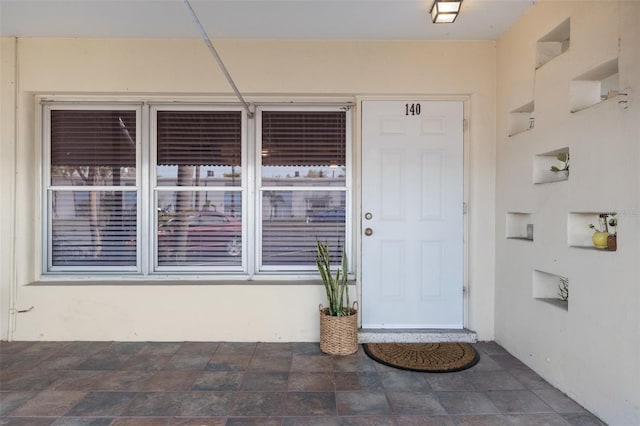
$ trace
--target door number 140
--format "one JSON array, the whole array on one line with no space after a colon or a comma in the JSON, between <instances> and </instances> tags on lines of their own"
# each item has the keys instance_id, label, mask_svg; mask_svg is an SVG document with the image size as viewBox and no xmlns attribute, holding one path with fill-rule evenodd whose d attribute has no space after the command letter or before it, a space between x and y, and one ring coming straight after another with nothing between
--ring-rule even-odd
<instances>
[{"instance_id":1,"label":"door number 140","mask_svg":"<svg viewBox=\"0 0 640 426\"><path fill-rule=\"evenodd\" d=\"M420 103L415 103L417 104L405 104L405 115L407 116L412 115L410 116L415 116L420 115L421 111L421 107Z\"/></svg>"}]
</instances>

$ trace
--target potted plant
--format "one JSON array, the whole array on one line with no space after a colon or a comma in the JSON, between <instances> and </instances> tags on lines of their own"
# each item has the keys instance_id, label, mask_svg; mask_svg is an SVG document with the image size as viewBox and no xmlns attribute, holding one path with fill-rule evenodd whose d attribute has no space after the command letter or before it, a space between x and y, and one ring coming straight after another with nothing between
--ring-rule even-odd
<instances>
[{"instance_id":1,"label":"potted plant","mask_svg":"<svg viewBox=\"0 0 640 426\"><path fill-rule=\"evenodd\" d=\"M554 172L559 180L567 180L569 173L569 152L561 152L556 155L556 159L561 163L561 167L555 166L555 165L550 167L550 171Z\"/></svg>"},{"instance_id":2,"label":"potted plant","mask_svg":"<svg viewBox=\"0 0 640 426\"><path fill-rule=\"evenodd\" d=\"M324 285L328 302L328 307L319 306L320 314L320 347L323 353L335 355L346 355L354 353L358 350L357 331L357 301L350 308L348 285L348 269L346 251L342 252L341 264L337 269L334 276L331 269L329 245L317 241L316 264Z\"/></svg>"}]
</instances>

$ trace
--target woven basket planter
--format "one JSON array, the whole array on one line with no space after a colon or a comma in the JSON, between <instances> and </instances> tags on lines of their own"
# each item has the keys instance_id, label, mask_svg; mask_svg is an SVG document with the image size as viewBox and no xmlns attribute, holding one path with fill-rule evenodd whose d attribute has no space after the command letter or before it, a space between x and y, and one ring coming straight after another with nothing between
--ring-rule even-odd
<instances>
[{"instance_id":1,"label":"woven basket planter","mask_svg":"<svg viewBox=\"0 0 640 426\"><path fill-rule=\"evenodd\" d=\"M329 315L329 309L320 305L320 348L323 353L334 355L348 355L357 352L358 348L357 323L357 302L354 303L352 308L343 308L343 312L348 313L346 316L333 316Z\"/></svg>"}]
</instances>

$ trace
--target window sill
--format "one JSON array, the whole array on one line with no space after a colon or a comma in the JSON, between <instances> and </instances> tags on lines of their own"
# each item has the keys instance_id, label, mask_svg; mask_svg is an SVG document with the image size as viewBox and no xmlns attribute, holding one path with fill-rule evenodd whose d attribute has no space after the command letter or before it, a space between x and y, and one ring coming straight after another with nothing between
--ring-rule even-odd
<instances>
[{"instance_id":1,"label":"window sill","mask_svg":"<svg viewBox=\"0 0 640 426\"><path fill-rule=\"evenodd\" d=\"M324 285L321 279L300 279L290 278L274 279L270 277L269 279L190 279L182 278L160 279L110 279L75 279L69 278L51 279L47 278L29 283L28 286L200 286L257 285L261 286L290 285L302 286L313 285ZM349 285L355 285L355 281L351 280Z\"/></svg>"}]
</instances>

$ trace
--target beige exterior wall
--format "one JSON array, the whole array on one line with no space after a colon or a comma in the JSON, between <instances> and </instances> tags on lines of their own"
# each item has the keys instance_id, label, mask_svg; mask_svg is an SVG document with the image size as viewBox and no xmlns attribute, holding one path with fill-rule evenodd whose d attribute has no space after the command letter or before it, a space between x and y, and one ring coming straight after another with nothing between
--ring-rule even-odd
<instances>
[{"instance_id":1,"label":"beige exterior wall","mask_svg":"<svg viewBox=\"0 0 640 426\"><path fill-rule=\"evenodd\" d=\"M15 330L9 334L3 327L2 339L31 340L152 340L315 341L319 339L317 306L325 299L323 286L291 283L233 283L218 286L210 276L199 282L155 282L148 285L117 280L80 284L31 284L39 281L40 225L40 149L36 95L54 94L136 96L231 96L229 86L200 40L130 40L25 38L17 40L17 158L1 159L17 170L15 210L3 202L3 213L16 222L14 243L3 239L0 256L3 260L15 254L16 282L2 272L2 295L13 285L16 292L16 309L33 309L15 316ZM287 101L301 97L358 100L370 96L416 97L437 95L468 96L469 219L468 246L469 275L468 324L482 340L493 339L495 154L495 42L324 42L228 41L215 43L238 87L250 99L275 96ZM356 152L359 145L359 108L354 119ZM11 116L2 112L2 127L14 128ZM11 148L11 140L2 136L2 153ZM3 191L13 192L13 183L2 181ZM7 38L2 45L12 45L13 40ZM2 87L9 86L3 74ZM3 307L3 320L9 316Z\"/></svg>"},{"instance_id":2,"label":"beige exterior wall","mask_svg":"<svg viewBox=\"0 0 640 426\"><path fill-rule=\"evenodd\" d=\"M498 88L497 113L496 294L495 340L549 381L611 425L640 425L640 276L640 121L640 2L586 2L542 1L498 40L497 71ZM629 95L616 97L571 114L571 80L615 58L618 62L620 90ZM572 213L618 212L618 250L614 252L570 246ZM533 185L534 156L565 147L570 149L570 175L567 181ZM535 70L536 41L570 17L571 38L569 50ZM541 275L535 270L569 278L570 292L568 310L534 299L536 281ZM534 242L506 238L506 218L509 212L531 213L534 226ZM508 138L510 112L534 100L535 128ZM585 223L580 232L591 233Z\"/></svg>"},{"instance_id":3,"label":"beige exterior wall","mask_svg":"<svg viewBox=\"0 0 640 426\"><path fill-rule=\"evenodd\" d=\"M2 155L0 155L0 200L3 200L0 207L0 339L6 339L9 334L10 320L9 310L12 297L11 287L15 270L13 246L14 236L14 221L15 159L15 141L16 137L15 128L16 54L16 39L2 38L0 42L0 144Z\"/></svg>"}]
</instances>

